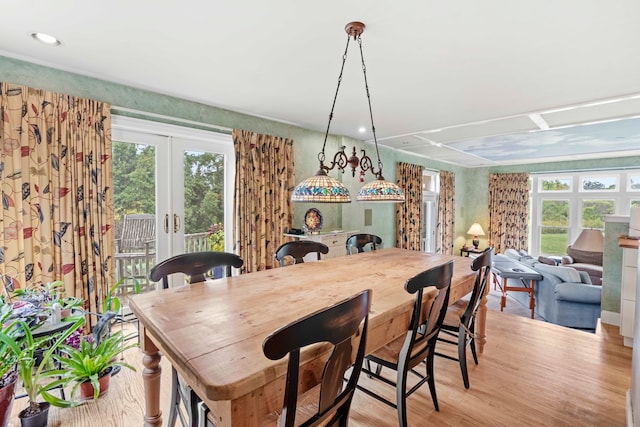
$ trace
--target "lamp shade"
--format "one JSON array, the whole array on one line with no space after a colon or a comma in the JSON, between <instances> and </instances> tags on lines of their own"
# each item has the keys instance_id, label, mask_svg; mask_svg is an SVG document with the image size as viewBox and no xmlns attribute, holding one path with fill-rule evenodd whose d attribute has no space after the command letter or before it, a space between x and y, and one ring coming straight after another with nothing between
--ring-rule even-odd
<instances>
[{"instance_id":1,"label":"lamp shade","mask_svg":"<svg viewBox=\"0 0 640 427\"><path fill-rule=\"evenodd\" d=\"M604 246L604 240L602 232L600 230L588 229L584 229L573 244L572 247L573 249L592 252L603 252Z\"/></svg>"},{"instance_id":2,"label":"lamp shade","mask_svg":"<svg viewBox=\"0 0 640 427\"><path fill-rule=\"evenodd\" d=\"M472 225L466 233L472 235L477 236L484 236L485 234L482 228L479 223L473 223Z\"/></svg>"},{"instance_id":3,"label":"lamp shade","mask_svg":"<svg viewBox=\"0 0 640 427\"><path fill-rule=\"evenodd\" d=\"M291 202L335 203L350 203L351 199L349 191L341 182L327 175L325 171L321 169L315 175L304 180L294 188L291 198Z\"/></svg>"},{"instance_id":4,"label":"lamp shade","mask_svg":"<svg viewBox=\"0 0 640 427\"><path fill-rule=\"evenodd\" d=\"M405 196L403 190L396 184L385 180L381 178L377 178L363 186L358 193L357 197L357 201L366 202L405 202Z\"/></svg>"}]
</instances>

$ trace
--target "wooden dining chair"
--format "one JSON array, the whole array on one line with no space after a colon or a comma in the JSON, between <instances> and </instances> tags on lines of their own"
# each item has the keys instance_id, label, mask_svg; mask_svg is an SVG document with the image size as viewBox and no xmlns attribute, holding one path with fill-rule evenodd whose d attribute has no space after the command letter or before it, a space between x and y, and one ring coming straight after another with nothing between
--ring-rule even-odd
<instances>
[{"instance_id":1,"label":"wooden dining chair","mask_svg":"<svg viewBox=\"0 0 640 427\"><path fill-rule=\"evenodd\" d=\"M382 245L382 239L378 236L371 234L360 233L362 234L355 234L349 237L346 241L346 249L347 255L354 254L354 248L358 254L364 252L366 246L369 245L371 250L376 250L378 245Z\"/></svg>"},{"instance_id":2,"label":"wooden dining chair","mask_svg":"<svg viewBox=\"0 0 640 427\"><path fill-rule=\"evenodd\" d=\"M465 388L469 389L466 349L470 347L475 365L478 361L475 344L475 319L483 296L488 285L490 275L494 249L490 247L472 261L471 269L476 272L474 287L468 300L462 299L449 306L438 338L439 342L457 345L458 349L458 358L447 354L436 352L436 355L459 362Z\"/></svg>"},{"instance_id":3,"label":"wooden dining chair","mask_svg":"<svg viewBox=\"0 0 640 427\"><path fill-rule=\"evenodd\" d=\"M243 264L243 260L236 254L224 252L204 251L176 255L161 262L152 267L149 274L149 279L155 282L162 280L164 289L169 288L168 278L171 274L180 273L187 275L190 279L190 283L197 283L205 280L207 274L215 267L226 267L226 276L231 276L231 267L240 268Z\"/></svg>"},{"instance_id":4,"label":"wooden dining chair","mask_svg":"<svg viewBox=\"0 0 640 427\"><path fill-rule=\"evenodd\" d=\"M164 289L168 288L168 276L177 273L182 273L189 277L189 283L195 283L204 281L208 272L215 267L226 267L226 275L231 276L231 267L240 268L243 264L243 259L234 253L206 251L182 254L177 255L160 262L150 270L149 279L154 282L162 280ZM206 410L200 398L178 374L176 370L172 365L172 374L171 405L167 425L171 427L175 426L176 420L179 417L183 427L196 426L204 420ZM186 417L180 409L181 404L185 407Z\"/></svg>"},{"instance_id":5,"label":"wooden dining chair","mask_svg":"<svg viewBox=\"0 0 640 427\"><path fill-rule=\"evenodd\" d=\"M263 351L266 357L272 360L279 360L288 355L288 363L283 405L278 424L280 427L334 425L347 426L349 411L363 363L368 325L368 315L371 304L371 290L365 290L332 306L322 309L286 325L271 333L263 342ZM333 346L321 372L320 383L310 390L300 395L298 390L301 358L301 349L314 343L328 343ZM352 361L353 349L357 345L356 359Z\"/></svg>"},{"instance_id":6,"label":"wooden dining chair","mask_svg":"<svg viewBox=\"0 0 640 427\"><path fill-rule=\"evenodd\" d=\"M293 258L295 264L302 263L304 262L303 257L310 253L317 253L317 259L321 260L321 254L327 254L329 250L328 246L320 242L305 240L298 240L285 243L278 247L275 253L275 257L281 267L285 266L285 261L287 257Z\"/></svg>"},{"instance_id":7,"label":"wooden dining chair","mask_svg":"<svg viewBox=\"0 0 640 427\"><path fill-rule=\"evenodd\" d=\"M400 427L407 427L406 399L422 385L427 382L430 390L435 409L439 411L434 378L434 359L437 337L446 313L453 270L453 260L447 263L427 270L409 279L405 284L405 290L411 294L416 294L412 315L407 328L407 333L365 357L365 365L363 371L369 378L379 380L396 388L396 403L359 384L358 389L388 405L397 409ZM396 371L396 381L391 380L381 374L384 367L389 368ZM407 380L409 372L418 377L417 383L407 391ZM415 368L426 360L426 376L419 372ZM372 369L371 363L376 363L376 370ZM422 303L426 300L427 304Z\"/></svg>"}]
</instances>

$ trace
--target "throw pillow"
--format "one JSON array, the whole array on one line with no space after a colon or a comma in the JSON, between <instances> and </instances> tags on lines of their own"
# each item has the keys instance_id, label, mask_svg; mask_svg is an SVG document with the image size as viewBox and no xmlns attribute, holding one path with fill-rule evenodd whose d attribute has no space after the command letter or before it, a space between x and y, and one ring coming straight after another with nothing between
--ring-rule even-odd
<instances>
[{"instance_id":1,"label":"throw pillow","mask_svg":"<svg viewBox=\"0 0 640 427\"><path fill-rule=\"evenodd\" d=\"M555 261L547 257L543 256L539 256L538 258L538 262L543 263L549 265L555 266L557 265Z\"/></svg>"},{"instance_id":2,"label":"throw pillow","mask_svg":"<svg viewBox=\"0 0 640 427\"><path fill-rule=\"evenodd\" d=\"M578 271L572 267L554 266L541 263L535 265L535 269L542 273L546 272L554 275L561 279L564 282L582 283L581 277Z\"/></svg>"}]
</instances>

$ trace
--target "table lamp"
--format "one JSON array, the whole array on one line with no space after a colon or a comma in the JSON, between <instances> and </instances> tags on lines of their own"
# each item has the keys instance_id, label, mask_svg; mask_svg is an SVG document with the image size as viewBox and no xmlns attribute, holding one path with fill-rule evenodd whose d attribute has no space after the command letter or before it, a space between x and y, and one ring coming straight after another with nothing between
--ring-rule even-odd
<instances>
[{"instance_id":1,"label":"table lamp","mask_svg":"<svg viewBox=\"0 0 640 427\"><path fill-rule=\"evenodd\" d=\"M467 233L468 234L470 234L474 236L472 242L473 246L477 249L479 246L479 240L478 236L484 236L485 234L482 228L479 223L473 223L471 227L469 229Z\"/></svg>"}]
</instances>

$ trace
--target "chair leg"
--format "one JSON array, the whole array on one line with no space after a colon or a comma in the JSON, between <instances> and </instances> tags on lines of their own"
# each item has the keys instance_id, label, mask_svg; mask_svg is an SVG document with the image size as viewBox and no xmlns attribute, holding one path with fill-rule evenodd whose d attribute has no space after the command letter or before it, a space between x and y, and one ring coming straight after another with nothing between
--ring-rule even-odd
<instances>
[{"instance_id":1,"label":"chair leg","mask_svg":"<svg viewBox=\"0 0 640 427\"><path fill-rule=\"evenodd\" d=\"M469 383L467 367L466 350L467 345L468 341L468 332L465 330L464 325L461 325L459 329L458 344L458 357L462 376L463 380L464 386L467 390L469 387Z\"/></svg>"},{"instance_id":2,"label":"chair leg","mask_svg":"<svg viewBox=\"0 0 640 427\"><path fill-rule=\"evenodd\" d=\"M396 390L396 403L398 415L399 427L408 427L406 408L406 399L407 377L407 371L398 367L397 375Z\"/></svg>"},{"instance_id":3,"label":"chair leg","mask_svg":"<svg viewBox=\"0 0 640 427\"><path fill-rule=\"evenodd\" d=\"M178 388L179 388L177 371L172 366L172 379L171 390L170 409L168 417L168 427L175 427L176 420L179 407L180 396Z\"/></svg>"},{"instance_id":4,"label":"chair leg","mask_svg":"<svg viewBox=\"0 0 640 427\"><path fill-rule=\"evenodd\" d=\"M471 336L470 341L470 346L474 361L475 364L478 365L478 361L475 343L475 319L473 319L469 326Z\"/></svg>"},{"instance_id":5,"label":"chair leg","mask_svg":"<svg viewBox=\"0 0 640 427\"><path fill-rule=\"evenodd\" d=\"M428 380L429 387L435 410L439 412L439 407L437 399L435 384L434 371L434 363L435 353L433 349L427 357L426 365Z\"/></svg>"},{"instance_id":6,"label":"chair leg","mask_svg":"<svg viewBox=\"0 0 640 427\"><path fill-rule=\"evenodd\" d=\"M190 389L189 398L189 419L190 427L198 427L199 423L199 418L200 412L198 406L200 400L194 391Z\"/></svg>"}]
</instances>

